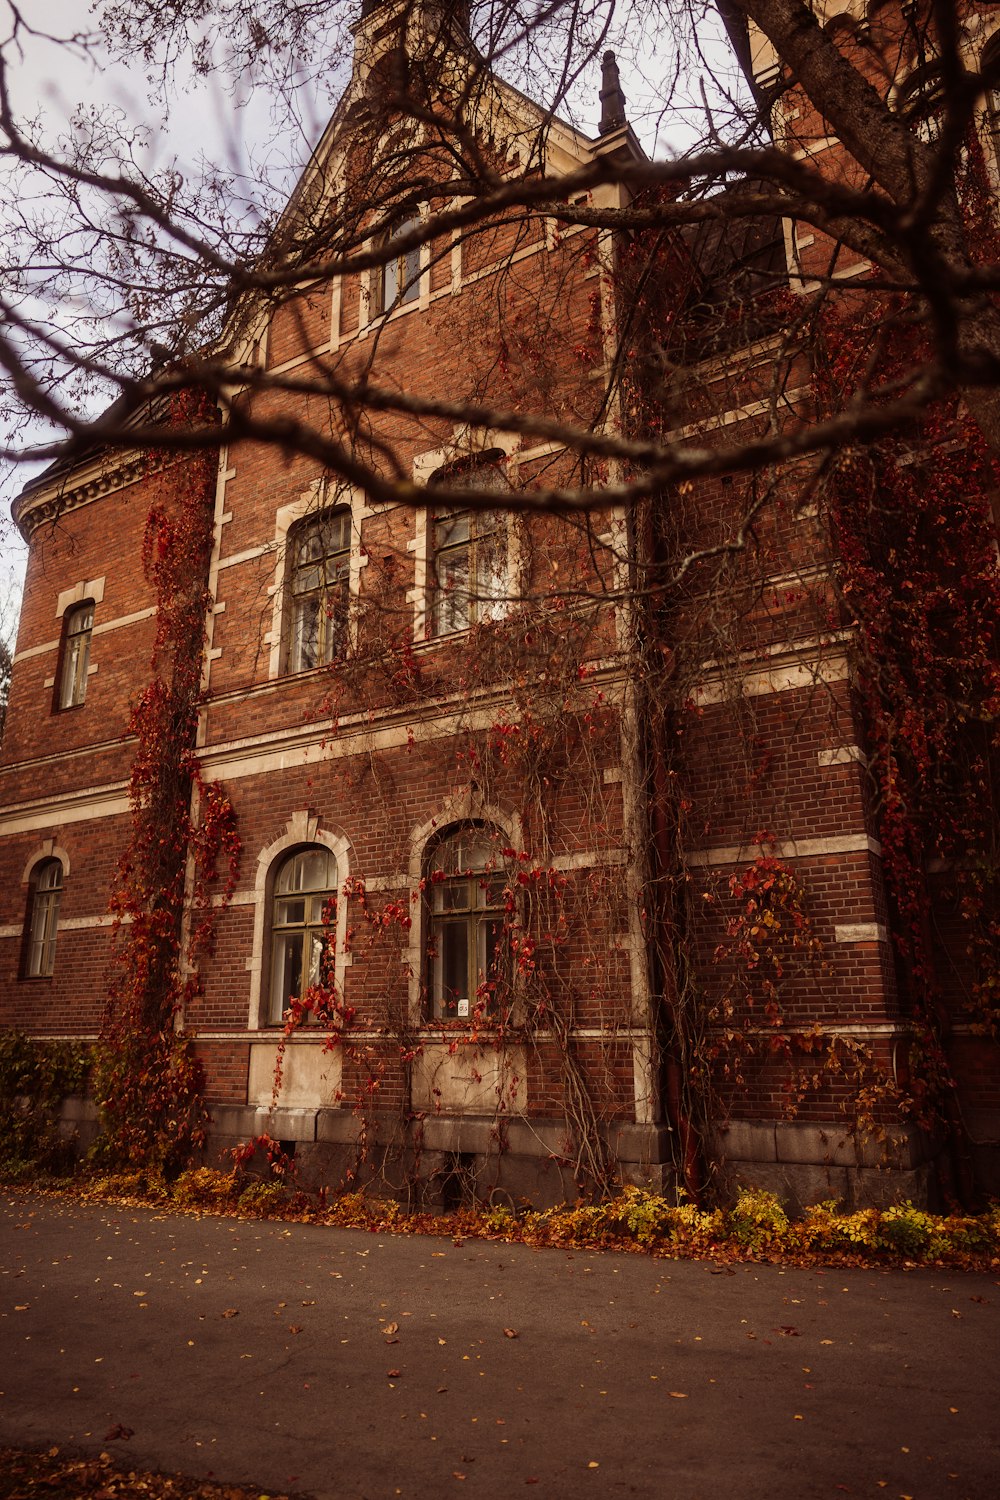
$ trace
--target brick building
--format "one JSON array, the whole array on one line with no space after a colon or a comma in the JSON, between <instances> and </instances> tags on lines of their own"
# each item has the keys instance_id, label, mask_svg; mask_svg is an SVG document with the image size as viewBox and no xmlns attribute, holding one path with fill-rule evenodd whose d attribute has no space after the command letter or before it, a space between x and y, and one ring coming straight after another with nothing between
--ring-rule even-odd
<instances>
[{"instance_id":1,"label":"brick building","mask_svg":"<svg viewBox=\"0 0 1000 1500\"><path fill-rule=\"evenodd\" d=\"M212 1154L266 1131L316 1180L374 1180L451 1199L463 1191L559 1200L608 1178L696 1188L708 1158L723 1172L803 1200L923 1194L941 1142L898 1114L914 1026L901 985L868 759L871 732L832 524L813 459L583 512L531 507L532 495L614 483L610 462L559 437L559 423L582 430L756 436L774 419L776 383L788 418L815 396L813 353L787 337L767 295L798 294L837 251L779 221L670 237L645 276L642 244L526 209L460 225L417 244L435 196L391 213L399 182L440 173L455 97L498 180L527 166L555 181L596 160L642 162L612 67L606 65L599 139L542 116L524 95L477 69L460 27L428 33L386 4L363 8L350 85L286 213L274 264L308 264L334 219L371 232L371 266L333 277L302 276L235 306L225 355L246 371L246 439L220 448L211 474L185 455L96 451L29 484L14 509L31 550L0 775L0 1024L43 1036L96 1037L105 1004L120 857L132 838L137 695L179 648L164 638L148 518L212 512L202 580L208 599L196 729L195 815L216 794L236 810L241 851L232 895L215 894L215 930L181 1017L205 1071ZM951 964L949 1048L977 1140L996 1135L996 1047L960 1018L961 954ZM254 435L291 419L328 431L345 460L339 468ZM681 379L663 373L658 320L675 303L686 310ZM443 107L418 130L384 105L406 68L406 87ZM715 550L751 514L755 543L691 568L678 561ZM627 207L627 190L611 182L580 196L583 208ZM543 408L553 435L525 435L510 414ZM785 98L777 130L822 133ZM361 382L402 398L353 405L343 393ZM305 995L313 1013L286 1027L290 1003ZM764 81L773 60L755 43L752 66ZM947 948L948 872L937 898ZM189 860L187 930L198 921ZM471 410L507 413L508 423L472 420Z\"/></svg>"}]
</instances>

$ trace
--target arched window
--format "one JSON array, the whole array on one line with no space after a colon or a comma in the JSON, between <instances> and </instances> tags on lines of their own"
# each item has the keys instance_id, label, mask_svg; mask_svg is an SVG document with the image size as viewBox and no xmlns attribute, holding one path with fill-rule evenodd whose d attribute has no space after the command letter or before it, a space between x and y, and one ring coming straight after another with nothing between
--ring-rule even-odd
<instances>
[{"instance_id":1,"label":"arched window","mask_svg":"<svg viewBox=\"0 0 1000 1500\"><path fill-rule=\"evenodd\" d=\"M926 144L932 144L940 138L945 115L945 98L940 68L936 63L919 68L906 80L900 89L895 107L921 140Z\"/></svg>"},{"instance_id":2,"label":"arched window","mask_svg":"<svg viewBox=\"0 0 1000 1500\"><path fill-rule=\"evenodd\" d=\"M64 709L83 704L86 698L90 649L94 620L94 601L87 601L75 607L65 615L62 664L59 691L59 708Z\"/></svg>"},{"instance_id":3,"label":"arched window","mask_svg":"<svg viewBox=\"0 0 1000 1500\"><path fill-rule=\"evenodd\" d=\"M55 964L58 914L63 885L63 868L59 859L48 859L36 867L31 880L29 915L29 929L24 971L27 977L45 977L53 975Z\"/></svg>"},{"instance_id":4,"label":"arched window","mask_svg":"<svg viewBox=\"0 0 1000 1500\"><path fill-rule=\"evenodd\" d=\"M505 513L496 510L443 508L432 517L433 593L431 616L434 635L448 635L484 621L500 619L505 615L510 593L507 526ZM507 488L503 472L497 462L481 461L465 468L449 470L432 482L447 490L449 482L468 488L502 491Z\"/></svg>"},{"instance_id":5,"label":"arched window","mask_svg":"<svg viewBox=\"0 0 1000 1500\"><path fill-rule=\"evenodd\" d=\"M374 288L372 309L373 315L392 311L395 307L418 300L420 292L421 258L419 246L399 253L388 253L385 261L372 272ZM381 238L380 246L388 248L394 240L419 228L421 220L416 215L394 223Z\"/></svg>"},{"instance_id":6,"label":"arched window","mask_svg":"<svg viewBox=\"0 0 1000 1500\"><path fill-rule=\"evenodd\" d=\"M351 511L345 508L323 513L300 524L291 534L288 585L289 622L288 639L288 671L295 672L308 670L332 661L345 640L349 602L351 541Z\"/></svg>"},{"instance_id":7,"label":"arched window","mask_svg":"<svg viewBox=\"0 0 1000 1500\"><path fill-rule=\"evenodd\" d=\"M271 954L268 1020L270 1024L280 1024L291 1000L299 998L310 985L331 983L333 978L336 938L337 865L332 851L320 846L308 846L287 856L276 871L272 897Z\"/></svg>"},{"instance_id":8,"label":"arched window","mask_svg":"<svg viewBox=\"0 0 1000 1500\"><path fill-rule=\"evenodd\" d=\"M427 966L426 981L431 1019L462 1019L495 1011L500 1001L499 989L507 970L503 935L506 916L504 891L506 884L504 872L496 870L496 847L489 830L481 825L466 825L436 845L428 861L426 876L427 908Z\"/></svg>"}]
</instances>

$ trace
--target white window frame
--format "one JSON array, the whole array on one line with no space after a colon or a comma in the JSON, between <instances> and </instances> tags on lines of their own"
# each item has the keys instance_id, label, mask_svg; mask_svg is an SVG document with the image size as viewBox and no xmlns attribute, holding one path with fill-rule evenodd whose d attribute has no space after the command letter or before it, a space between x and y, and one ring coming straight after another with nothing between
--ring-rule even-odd
<instances>
[{"instance_id":1,"label":"white window frame","mask_svg":"<svg viewBox=\"0 0 1000 1500\"><path fill-rule=\"evenodd\" d=\"M65 612L62 651L59 675L58 707L60 711L83 706L86 700L90 665L90 653L95 621L96 605L94 600L84 600Z\"/></svg>"},{"instance_id":2,"label":"white window frame","mask_svg":"<svg viewBox=\"0 0 1000 1500\"><path fill-rule=\"evenodd\" d=\"M275 880L284 859L298 848L313 845L324 846L335 857L338 891L342 892L351 870L351 845L345 834L333 828L320 826L319 817L306 808L292 814L279 836L258 853L254 887L254 923L251 953L246 962L250 975L248 1014L248 1030L274 1036L275 1024L268 1021L270 1006L272 905ZM337 905L333 981L338 993L343 996L346 971L351 965L351 955L345 952L347 932L348 902L340 895Z\"/></svg>"},{"instance_id":3,"label":"white window frame","mask_svg":"<svg viewBox=\"0 0 1000 1500\"><path fill-rule=\"evenodd\" d=\"M35 864L30 877L30 899L28 907L24 978L50 978L54 974L57 948L59 909L66 881L66 868L56 854L49 854ZM42 884L51 873L56 878L48 883Z\"/></svg>"},{"instance_id":4,"label":"white window frame","mask_svg":"<svg viewBox=\"0 0 1000 1500\"><path fill-rule=\"evenodd\" d=\"M414 460L413 471L414 483L427 488L437 474L474 466L477 462L494 463L506 473L510 488L516 486L518 467L517 451L521 442L518 435L492 429L472 429L457 424L452 442L442 447L422 453ZM435 589L434 512L426 508L416 511L414 536L407 548L414 553L414 583L406 598L413 608L414 640L443 642L462 634L460 630L437 632L434 627ZM522 589L522 560L518 529L513 523L513 515L499 507L499 513L507 534L505 599L497 598L498 610L495 618L505 618Z\"/></svg>"},{"instance_id":5,"label":"white window frame","mask_svg":"<svg viewBox=\"0 0 1000 1500\"><path fill-rule=\"evenodd\" d=\"M336 483L330 476L320 475L292 502L279 508L276 514L274 539L271 545L275 558L273 578L267 590L272 599L271 627L262 640L269 652L268 678L273 681L287 675L286 668L288 642L289 598L288 583L296 525L325 512L348 508L351 514L351 540L348 595L348 613L344 642L349 648L357 644L357 605L362 571L369 561L361 546L363 520L374 512L367 506L363 492Z\"/></svg>"}]
</instances>

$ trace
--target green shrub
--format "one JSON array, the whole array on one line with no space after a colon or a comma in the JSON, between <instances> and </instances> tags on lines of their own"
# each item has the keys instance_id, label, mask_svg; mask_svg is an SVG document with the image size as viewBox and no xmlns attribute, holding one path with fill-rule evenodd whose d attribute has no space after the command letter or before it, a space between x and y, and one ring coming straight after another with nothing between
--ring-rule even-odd
<instances>
[{"instance_id":1,"label":"green shrub","mask_svg":"<svg viewBox=\"0 0 1000 1500\"><path fill-rule=\"evenodd\" d=\"M266 1217L279 1215L287 1205L290 1195L287 1187L278 1182L254 1179L240 1192L237 1205L240 1211L253 1216Z\"/></svg>"},{"instance_id":2,"label":"green shrub","mask_svg":"<svg viewBox=\"0 0 1000 1500\"><path fill-rule=\"evenodd\" d=\"M725 1216L725 1225L729 1234L744 1250L757 1251L769 1249L782 1241L788 1229L789 1223L787 1214L774 1194L761 1189L742 1188L736 1203Z\"/></svg>"},{"instance_id":3,"label":"green shrub","mask_svg":"<svg viewBox=\"0 0 1000 1500\"><path fill-rule=\"evenodd\" d=\"M880 1215L877 1236L877 1248L884 1248L910 1259L922 1259L929 1248L936 1225L931 1216L915 1208L911 1202L885 1209Z\"/></svg>"},{"instance_id":4,"label":"green shrub","mask_svg":"<svg viewBox=\"0 0 1000 1500\"><path fill-rule=\"evenodd\" d=\"M172 1193L174 1200L183 1206L190 1207L223 1208L235 1202L239 1194L240 1183L234 1170L225 1172L209 1167L198 1167L183 1171L173 1184Z\"/></svg>"}]
</instances>

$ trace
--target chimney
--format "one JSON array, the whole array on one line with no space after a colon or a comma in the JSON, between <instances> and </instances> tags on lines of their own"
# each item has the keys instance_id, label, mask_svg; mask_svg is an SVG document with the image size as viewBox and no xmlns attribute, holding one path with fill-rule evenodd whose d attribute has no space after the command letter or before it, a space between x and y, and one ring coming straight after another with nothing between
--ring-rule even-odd
<instances>
[{"instance_id":1,"label":"chimney","mask_svg":"<svg viewBox=\"0 0 1000 1500\"><path fill-rule=\"evenodd\" d=\"M624 127L626 123L626 101L621 85L615 53L609 49L603 54L602 69L602 84L600 92L601 110L600 132L602 136L610 134Z\"/></svg>"}]
</instances>

